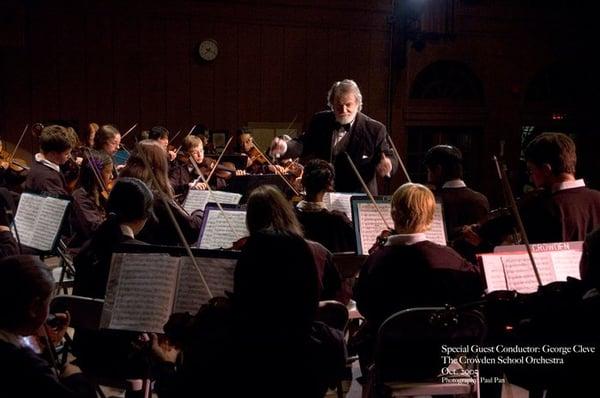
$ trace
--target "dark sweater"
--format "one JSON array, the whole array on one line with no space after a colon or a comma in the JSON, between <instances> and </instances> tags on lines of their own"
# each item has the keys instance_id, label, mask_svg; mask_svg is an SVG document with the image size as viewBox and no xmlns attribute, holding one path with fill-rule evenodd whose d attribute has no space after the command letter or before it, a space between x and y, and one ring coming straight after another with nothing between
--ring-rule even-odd
<instances>
[{"instance_id":1,"label":"dark sweater","mask_svg":"<svg viewBox=\"0 0 600 398\"><path fill-rule=\"evenodd\" d=\"M29 192L46 195L57 196L68 196L69 194L67 190L64 176L59 172L37 161L34 161L23 185L23 189L25 192Z\"/></svg>"},{"instance_id":2,"label":"dark sweater","mask_svg":"<svg viewBox=\"0 0 600 398\"><path fill-rule=\"evenodd\" d=\"M588 233L600 226L600 192L586 187L579 187L557 191L552 193L541 192L525 202L522 207L522 218L530 242L537 243L571 241L582 241Z\"/></svg>"},{"instance_id":3,"label":"dark sweater","mask_svg":"<svg viewBox=\"0 0 600 398\"><path fill-rule=\"evenodd\" d=\"M346 215L337 211L330 211L326 209L319 211L304 211L296 208L296 213L305 233L306 238L320 243L332 252L352 252L356 251L356 242L353 225Z\"/></svg>"},{"instance_id":4,"label":"dark sweater","mask_svg":"<svg viewBox=\"0 0 600 398\"><path fill-rule=\"evenodd\" d=\"M36 398L40 397L49 398L68 398L83 397L96 398L95 389L82 373L72 375L59 381L46 361L41 358L28 348L20 348L4 341L0 341L0 376L1 396L8 397Z\"/></svg>"},{"instance_id":5,"label":"dark sweater","mask_svg":"<svg viewBox=\"0 0 600 398\"><path fill-rule=\"evenodd\" d=\"M369 257L361 270L354 294L358 309L375 330L388 317L399 310L415 307L443 305L447 303L456 304L477 299L482 292L482 286L478 270L452 249L429 241L423 241L410 245L384 246Z\"/></svg>"},{"instance_id":6,"label":"dark sweater","mask_svg":"<svg viewBox=\"0 0 600 398\"><path fill-rule=\"evenodd\" d=\"M458 236L458 232L464 226L482 222L486 217L489 211L489 203L487 198L482 194L467 187L461 187L459 188L443 188L439 195L443 205L444 219L449 242L453 240Z\"/></svg>"}]
</instances>

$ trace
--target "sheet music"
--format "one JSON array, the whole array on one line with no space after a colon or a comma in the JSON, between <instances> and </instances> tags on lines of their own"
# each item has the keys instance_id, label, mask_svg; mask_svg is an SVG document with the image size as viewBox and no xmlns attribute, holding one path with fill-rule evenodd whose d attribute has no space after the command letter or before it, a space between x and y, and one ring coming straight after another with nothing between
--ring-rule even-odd
<instances>
[{"instance_id":1,"label":"sheet music","mask_svg":"<svg viewBox=\"0 0 600 398\"><path fill-rule=\"evenodd\" d=\"M186 199L182 207L190 214L194 211L199 209L204 211L206 204L210 202L224 204L233 204L237 205L241 199L242 195L235 193L220 191L213 191L203 190L189 189Z\"/></svg>"},{"instance_id":2,"label":"sheet music","mask_svg":"<svg viewBox=\"0 0 600 398\"><path fill-rule=\"evenodd\" d=\"M358 222L360 234L360 244L361 252L357 254L367 254L369 249L376 241L376 239L386 227L380 215L377 211L375 206L370 202L364 202L362 203L357 203L359 216ZM384 218L391 228L394 224L390 213L391 207L391 203L387 202L388 203L378 203L377 205Z\"/></svg>"},{"instance_id":3,"label":"sheet music","mask_svg":"<svg viewBox=\"0 0 600 398\"><path fill-rule=\"evenodd\" d=\"M504 266L502 262L502 257L497 255L481 255L481 262L484 270L486 283L488 292L499 290L508 290L507 283L504 271Z\"/></svg>"},{"instance_id":4,"label":"sheet music","mask_svg":"<svg viewBox=\"0 0 600 398\"><path fill-rule=\"evenodd\" d=\"M182 257L180 264L180 269L178 285L173 312L188 312L194 316L202 305L209 301L209 295L205 288L197 271L189 257ZM201 257L196 257L196 261L214 297L225 296L225 291L233 292L233 276L235 267L237 260L233 259Z\"/></svg>"},{"instance_id":5,"label":"sheet music","mask_svg":"<svg viewBox=\"0 0 600 398\"><path fill-rule=\"evenodd\" d=\"M425 234L428 240L438 244L446 246L447 244L446 234L444 221L443 217L442 204L440 203L436 203L433 221L432 222L431 227Z\"/></svg>"},{"instance_id":6,"label":"sheet music","mask_svg":"<svg viewBox=\"0 0 600 398\"><path fill-rule=\"evenodd\" d=\"M249 235L245 222L246 212L241 210L223 210L227 219L223 216L223 212L217 209L210 208L205 214L204 227L202 235L199 240L200 242L199 247L202 249L211 249L230 248L235 241L241 238Z\"/></svg>"},{"instance_id":7,"label":"sheet music","mask_svg":"<svg viewBox=\"0 0 600 398\"><path fill-rule=\"evenodd\" d=\"M326 192L323 199L326 205L327 209L331 211L336 210L345 213L347 217L351 220L353 220L351 205L351 196L362 196L365 194L355 193L346 193L330 192Z\"/></svg>"},{"instance_id":8,"label":"sheet music","mask_svg":"<svg viewBox=\"0 0 600 398\"><path fill-rule=\"evenodd\" d=\"M162 333L163 327L171 313L175 288L179 265L179 258L157 253L122 253L114 255L107 285L107 292L100 327L112 329Z\"/></svg>"},{"instance_id":9,"label":"sheet music","mask_svg":"<svg viewBox=\"0 0 600 398\"><path fill-rule=\"evenodd\" d=\"M566 281L567 277L571 277L581 279L579 266L582 254L582 250L566 250L564 251L549 252L554 266L554 268L557 280L562 281Z\"/></svg>"},{"instance_id":10,"label":"sheet music","mask_svg":"<svg viewBox=\"0 0 600 398\"><path fill-rule=\"evenodd\" d=\"M15 218L16 227L22 244L29 247L43 251L51 251L60 229L65 212L69 204L69 201L51 197L44 197L27 193L22 193ZM17 236L13 228L13 235Z\"/></svg>"},{"instance_id":11,"label":"sheet music","mask_svg":"<svg viewBox=\"0 0 600 398\"><path fill-rule=\"evenodd\" d=\"M520 293L530 293L538 290L538 283L528 253L519 253L485 254L480 256L485 275L488 292L496 290L515 290ZM543 252L533 253L535 263L543 285L556 281L565 281L567 276L579 277L578 258L581 256L581 252L561 251L554 252ZM507 285L504 279L503 265L506 272Z\"/></svg>"}]
</instances>

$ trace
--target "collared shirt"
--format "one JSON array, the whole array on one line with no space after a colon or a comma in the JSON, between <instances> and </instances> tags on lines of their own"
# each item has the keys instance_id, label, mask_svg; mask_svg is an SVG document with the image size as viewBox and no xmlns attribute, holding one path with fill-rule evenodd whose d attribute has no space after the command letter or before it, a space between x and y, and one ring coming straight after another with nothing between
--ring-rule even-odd
<instances>
[{"instance_id":1,"label":"collared shirt","mask_svg":"<svg viewBox=\"0 0 600 398\"><path fill-rule=\"evenodd\" d=\"M414 245L413 244L427 240L425 233L416 233L412 234L397 234L389 236L384 246L410 245Z\"/></svg>"},{"instance_id":2,"label":"collared shirt","mask_svg":"<svg viewBox=\"0 0 600 398\"><path fill-rule=\"evenodd\" d=\"M11 344L17 347L22 347L21 339L18 335L8 332L4 330L0 330L0 341L3 341Z\"/></svg>"},{"instance_id":3,"label":"collared shirt","mask_svg":"<svg viewBox=\"0 0 600 398\"><path fill-rule=\"evenodd\" d=\"M45 156L41 153L36 153L35 156L35 161L36 161L58 172L60 172L60 166L56 164L45 158Z\"/></svg>"},{"instance_id":4,"label":"collared shirt","mask_svg":"<svg viewBox=\"0 0 600 398\"><path fill-rule=\"evenodd\" d=\"M462 188L466 187L466 186L465 182L461 179L453 179L455 180L450 180L444 183L442 187L442 189L447 188Z\"/></svg>"},{"instance_id":5,"label":"collared shirt","mask_svg":"<svg viewBox=\"0 0 600 398\"><path fill-rule=\"evenodd\" d=\"M132 228L127 225L121 224L120 225L121 231L123 234L124 235L129 237L133 239L135 238L134 235Z\"/></svg>"},{"instance_id":6,"label":"collared shirt","mask_svg":"<svg viewBox=\"0 0 600 398\"><path fill-rule=\"evenodd\" d=\"M296 205L298 209L302 211L311 212L320 211L324 209L327 209L325 202L309 202L305 200L302 200Z\"/></svg>"},{"instance_id":7,"label":"collared shirt","mask_svg":"<svg viewBox=\"0 0 600 398\"><path fill-rule=\"evenodd\" d=\"M576 179L578 180L566 181L559 183L553 184L552 189L553 193L558 191L576 188L585 187L585 183L583 179Z\"/></svg>"}]
</instances>

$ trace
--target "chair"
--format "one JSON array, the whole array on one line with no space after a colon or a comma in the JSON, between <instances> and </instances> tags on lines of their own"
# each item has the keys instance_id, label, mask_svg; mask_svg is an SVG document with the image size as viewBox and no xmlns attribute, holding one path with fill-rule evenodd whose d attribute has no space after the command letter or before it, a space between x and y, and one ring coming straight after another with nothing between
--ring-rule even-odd
<instances>
[{"instance_id":1,"label":"chair","mask_svg":"<svg viewBox=\"0 0 600 398\"><path fill-rule=\"evenodd\" d=\"M402 310L388 317L379 328L377 335L374 356L374 363L370 376L368 389L371 397L408 397L426 395L462 395L479 396L479 377L469 377L470 373L477 375L478 369L466 371L459 381L453 382L451 377L440 377L443 368L450 366L442 359L441 345L458 346L468 344L478 344L482 342L487 330L483 316L476 310L460 310L450 307L426 307Z\"/></svg>"},{"instance_id":2,"label":"chair","mask_svg":"<svg viewBox=\"0 0 600 398\"><path fill-rule=\"evenodd\" d=\"M101 318L104 301L105 300L73 295L57 295L53 299L50 305L50 313L58 313L68 311L70 315L70 326L77 331L78 330L98 331L100 327ZM102 398L106 398L99 385L103 385L123 389L127 389L134 385L136 390L140 389L144 391L144 397L149 398L151 395L150 380L135 380L131 381L111 379L95 373L83 367L84 372L97 380L98 386L97 391ZM65 334L65 343L59 353L61 364L66 363L68 354L72 352L73 345L73 341L69 335Z\"/></svg>"},{"instance_id":3,"label":"chair","mask_svg":"<svg viewBox=\"0 0 600 398\"><path fill-rule=\"evenodd\" d=\"M73 287L73 285L75 274L75 270L73 262L73 255L72 251L68 248L64 241L61 239L57 245L56 252L59 258L60 275L58 280L56 284L56 293L60 295L61 289L63 294L68 294L68 289Z\"/></svg>"},{"instance_id":4,"label":"chair","mask_svg":"<svg viewBox=\"0 0 600 398\"><path fill-rule=\"evenodd\" d=\"M335 300L327 300L325 301L320 301L317 309L316 320L322 322L331 327L345 332L349 321L349 311L345 305ZM342 383L342 380L338 380L336 388L337 396L339 398L344 398L344 391ZM358 358L347 358L346 366L351 366L353 361Z\"/></svg>"}]
</instances>

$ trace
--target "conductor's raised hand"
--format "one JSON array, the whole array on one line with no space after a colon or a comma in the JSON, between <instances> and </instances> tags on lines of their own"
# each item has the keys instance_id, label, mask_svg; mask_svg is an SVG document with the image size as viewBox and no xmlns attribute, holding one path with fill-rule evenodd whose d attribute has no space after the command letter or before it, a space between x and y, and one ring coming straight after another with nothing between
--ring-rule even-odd
<instances>
[{"instance_id":1,"label":"conductor's raised hand","mask_svg":"<svg viewBox=\"0 0 600 398\"><path fill-rule=\"evenodd\" d=\"M382 152L380 161L379 162L376 168L378 175L382 177L391 177L392 168L393 168L391 160Z\"/></svg>"},{"instance_id":2,"label":"conductor's raised hand","mask_svg":"<svg viewBox=\"0 0 600 398\"><path fill-rule=\"evenodd\" d=\"M286 141L278 137L275 137L272 142L270 147L270 151L271 155L275 157L279 157L284 154L287 150L287 145Z\"/></svg>"}]
</instances>

